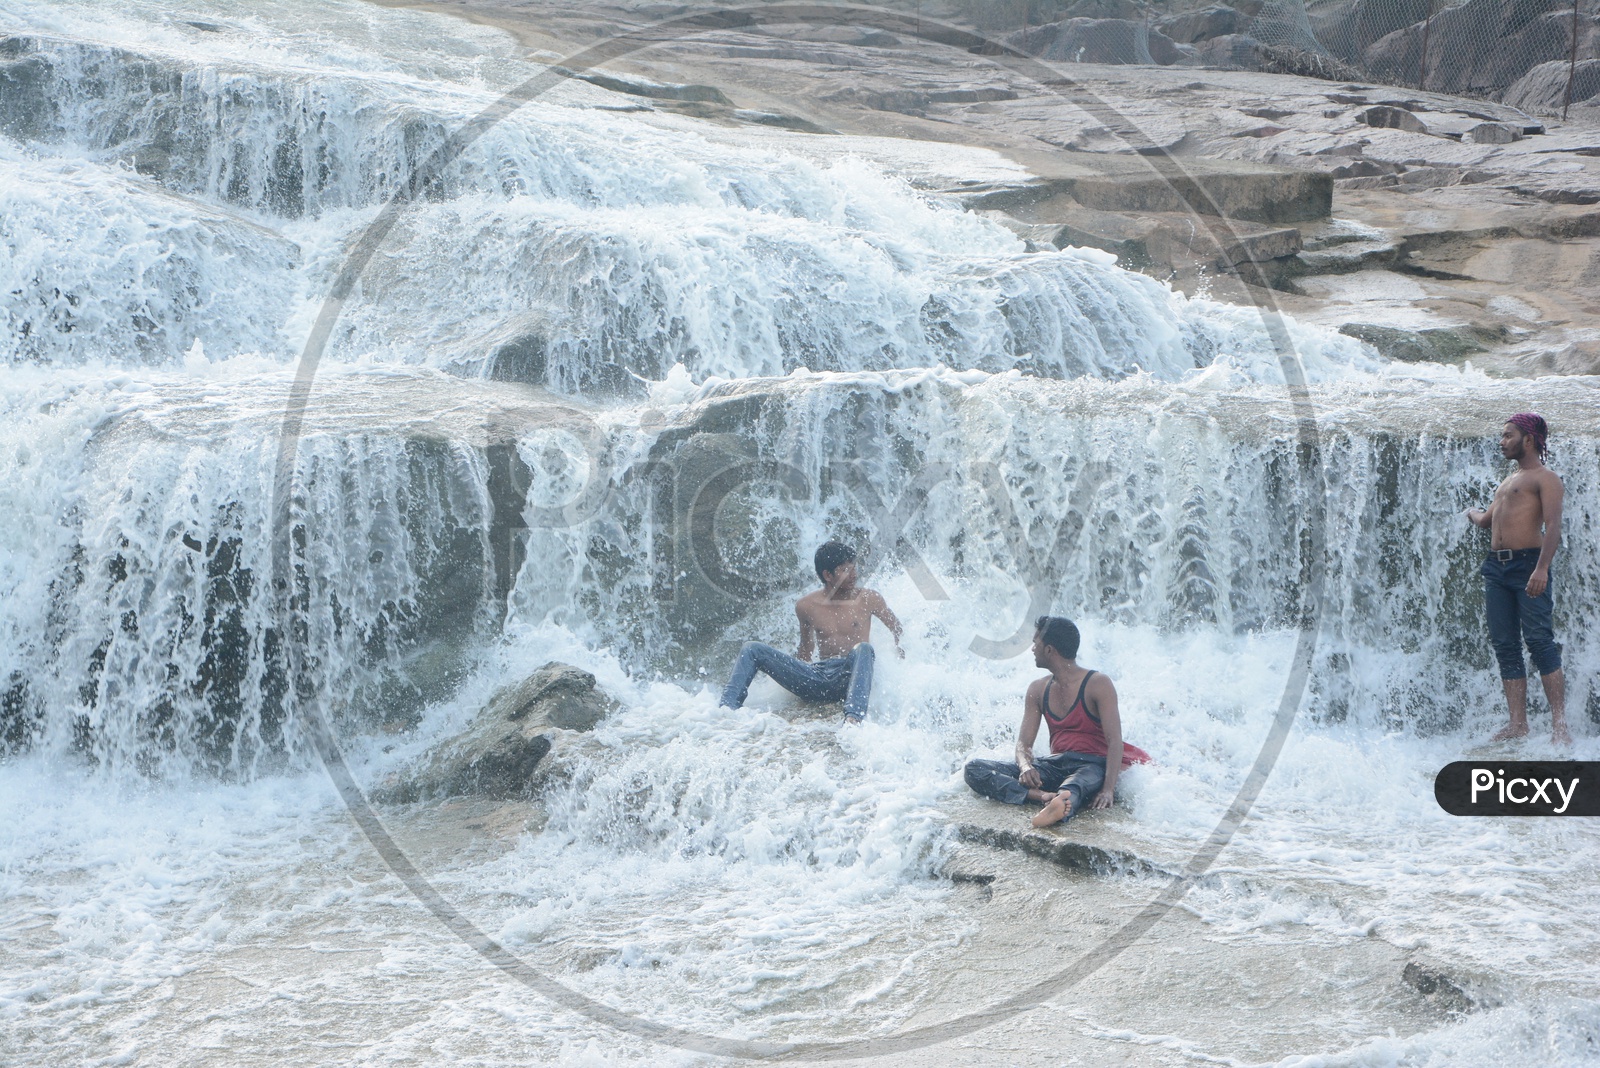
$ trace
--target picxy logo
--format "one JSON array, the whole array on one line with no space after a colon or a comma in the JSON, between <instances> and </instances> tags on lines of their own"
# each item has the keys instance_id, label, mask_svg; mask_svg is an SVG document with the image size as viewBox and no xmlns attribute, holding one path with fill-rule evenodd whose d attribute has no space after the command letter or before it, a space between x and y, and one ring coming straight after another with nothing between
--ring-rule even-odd
<instances>
[{"instance_id":1,"label":"picxy logo","mask_svg":"<svg viewBox=\"0 0 1600 1068\"><path fill-rule=\"evenodd\" d=\"M1442 809L1454 815L1473 816L1513 815L1526 816L1600 816L1600 762L1545 762L1459 761L1446 765L1435 778L1435 796Z\"/></svg>"}]
</instances>

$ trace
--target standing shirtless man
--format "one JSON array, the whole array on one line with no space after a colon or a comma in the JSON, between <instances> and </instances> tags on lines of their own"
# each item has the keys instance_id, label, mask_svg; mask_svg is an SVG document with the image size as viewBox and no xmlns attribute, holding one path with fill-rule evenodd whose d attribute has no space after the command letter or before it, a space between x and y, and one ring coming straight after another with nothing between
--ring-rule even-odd
<instances>
[{"instance_id":1,"label":"standing shirtless man","mask_svg":"<svg viewBox=\"0 0 1600 1068\"><path fill-rule=\"evenodd\" d=\"M724 707L741 708L757 670L762 671L790 691L808 701L845 701L845 722L858 723L864 718L871 689L875 653L868 641L873 616L884 622L894 637L897 655L903 657L901 624L878 592L857 587L856 553L850 546L831 540L817 549L813 564L823 587L801 598L795 606L800 626L800 644L796 656L790 656L769 645L751 641L743 646L720 702ZM823 659L812 665L814 647Z\"/></svg>"},{"instance_id":2,"label":"standing shirtless man","mask_svg":"<svg viewBox=\"0 0 1600 1068\"><path fill-rule=\"evenodd\" d=\"M1513 414L1504 427L1500 441L1502 456L1517 463L1517 470L1501 483L1488 510L1469 509L1465 515L1476 526L1491 529L1491 550L1482 567L1488 627L1499 667L1510 718L1509 724L1493 736L1494 742L1523 737L1528 733L1526 709L1527 674L1519 640L1525 642L1538 670L1551 713L1554 742L1569 745L1572 740L1565 723L1565 696L1560 645L1553 638L1550 566L1560 542L1564 488L1559 478L1543 464L1549 428L1537 413Z\"/></svg>"}]
</instances>

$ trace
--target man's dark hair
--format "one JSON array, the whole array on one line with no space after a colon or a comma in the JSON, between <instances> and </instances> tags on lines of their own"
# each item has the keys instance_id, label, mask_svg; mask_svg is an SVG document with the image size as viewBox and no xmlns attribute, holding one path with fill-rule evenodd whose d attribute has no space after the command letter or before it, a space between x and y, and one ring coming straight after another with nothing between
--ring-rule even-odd
<instances>
[{"instance_id":1,"label":"man's dark hair","mask_svg":"<svg viewBox=\"0 0 1600 1068\"><path fill-rule=\"evenodd\" d=\"M830 540L819 547L815 552L814 563L818 578L823 578L825 572L836 571L840 566L857 558L856 552L852 547L835 540Z\"/></svg>"},{"instance_id":2,"label":"man's dark hair","mask_svg":"<svg viewBox=\"0 0 1600 1068\"><path fill-rule=\"evenodd\" d=\"M1063 617L1041 616L1036 621L1036 630L1040 632L1045 645L1055 649L1059 654L1068 659L1074 659L1079 649L1081 638L1078 628L1072 621Z\"/></svg>"}]
</instances>

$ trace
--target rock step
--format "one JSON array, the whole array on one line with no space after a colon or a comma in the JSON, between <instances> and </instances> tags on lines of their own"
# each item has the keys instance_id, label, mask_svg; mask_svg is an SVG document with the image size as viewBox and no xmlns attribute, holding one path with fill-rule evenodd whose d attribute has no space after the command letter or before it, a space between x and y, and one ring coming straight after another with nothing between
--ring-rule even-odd
<instances>
[{"instance_id":1,"label":"rock step","mask_svg":"<svg viewBox=\"0 0 1600 1068\"><path fill-rule=\"evenodd\" d=\"M1122 265L1136 269L1186 265L1186 261L1200 261L1222 270L1250 262L1260 262L1296 255L1303 247L1299 228L1265 225L1172 213L1150 213L1139 216L1083 209L1072 213L1048 240L1059 249L1070 246L1099 248L1117 255Z\"/></svg>"},{"instance_id":2,"label":"rock step","mask_svg":"<svg viewBox=\"0 0 1600 1068\"><path fill-rule=\"evenodd\" d=\"M1498 330L1474 326L1442 327L1419 330L1413 330L1368 323L1345 323L1338 328L1340 333L1368 343L1386 358L1404 362L1453 362L1505 342L1507 338L1503 326Z\"/></svg>"},{"instance_id":3,"label":"rock step","mask_svg":"<svg viewBox=\"0 0 1600 1068\"><path fill-rule=\"evenodd\" d=\"M1181 168L1164 161L1142 168L1105 166L1100 172L1058 177L964 194L963 200L968 209L1001 209L1027 219L1020 209L1065 197L1088 209L1117 212L1201 214L1259 223L1286 223L1325 218L1331 211L1334 178L1325 173L1262 167L1185 166Z\"/></svg>"},{"instance_id":4,"label":"rock step","mask_svg":"<svg viewBox=\"0 0 1600 1068\"><path fill-rule=\"evenodd\" d=\"M1068 870L1087 875L1150 874L1172 877L1176 873L1158 864L1124 850L1104 848L1065 838L1057 834L1038 830L1012 830L959 821L955 826L957 837L963 841L1042 858Z\"/></svg>"}]
</instances>

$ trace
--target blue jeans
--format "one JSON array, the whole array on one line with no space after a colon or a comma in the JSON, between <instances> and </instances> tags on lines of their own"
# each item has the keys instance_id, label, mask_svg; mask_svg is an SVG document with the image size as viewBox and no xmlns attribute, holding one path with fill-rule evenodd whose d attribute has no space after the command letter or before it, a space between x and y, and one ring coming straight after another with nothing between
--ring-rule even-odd
<instances>
[{"instance_id":1,"label":"blue jeans","mask_svg":"<svg viewBox=\"0 0 1600 1068\"><path fill-rule=\"evenodd\" d=\"M1041 777L1041 789L1048 793L1064 789L1072 791L1073 797L1069 815L1074 815L1101 790L1105 777L1105 757L1064 751L1037 759L1034 764ZM982 759L969 761L964 768L964 777L969 787L982 796L1010 804L1021 805L1026 801L1028 788L1020 782L1021 769L1016 763Z\"/></svg>"},{"instance_id":2,"label":"blue jeans","mask_svg":"<svg viewBox=\"0 0 1600 1068\"><path fill-rule=\"evenodd\" d=\"M1517 550L1512 560L1501 562L1491 552L1480 569L1485 585L1485 601L1489 633L1503 680L1525 679L1527 672L1520 646L1524 641L1540 674L1549 674L1561 669L1561 646L1554 640L1552 619L1554 574L1539 597L1529 597L1524 588L1537 563L1539 549Z\"/></svg>"},{"instance_id":3,"label":"blue jeans","mask_svg":"<svg viewBox=\"0 0 1600 1068\"><path fill-rule=\"evenodd\" d=\"M767 674L787 690L808 701L845 701L845 715L858 720L865 716L871 688L875 655L873 648L869 643L860 643L849 654L811 664L762 643L749 641L743 645L721 700L723 707L741 708L757 670Z\"/></svg>"}]
</instances>

